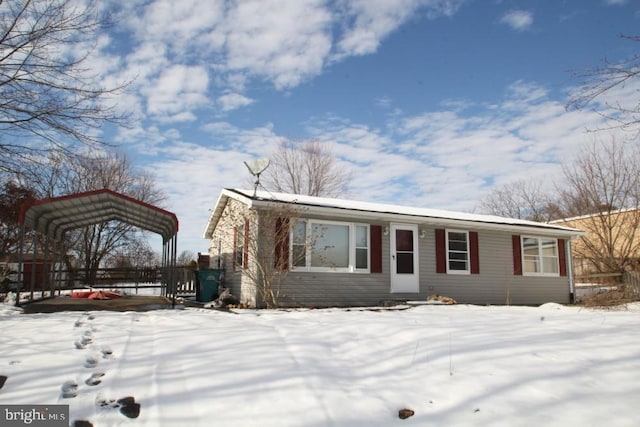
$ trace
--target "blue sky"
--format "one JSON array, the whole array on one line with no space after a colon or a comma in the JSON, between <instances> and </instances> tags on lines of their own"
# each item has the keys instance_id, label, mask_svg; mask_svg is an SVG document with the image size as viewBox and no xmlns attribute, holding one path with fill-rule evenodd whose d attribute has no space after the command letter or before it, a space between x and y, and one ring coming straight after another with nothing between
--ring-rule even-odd
<instances>
[{"instance_id":1,"label":"blue sky","mask_svg":"<svg viewBox=\"0 0 640 427\"><path fill-rule=\"evenodd\" d=\"M594 136L584 130L601 126L601 117L590 111L566 111L564 106L580 82L572 78L572 70L599 65L604 56L617 63L639 51L637 43L620 39L620 34L639 35L640 5L637 1L611 0L270 0L208 1L138 0L119 5L114 26L100 37L93 61L107 83L135 79L118 101L118 107L132 116L135 125L128 129L105 129L105 138L118 144L139 168L151 170L168 197L164 207L178 215L181 226L178 249L206 253L208 242L201 238L210 211L223 187L247 187L250 180L242 162L269 155L282 139L299 140L314 138L331 144L339 164L354 174L348 197L359 200L476 212L480 200L494 187L522 178L547 182L560 175L561 165ZM632 83L610 95L609 101L637 102L638 84Z\"/></svg>"}]
</instances>

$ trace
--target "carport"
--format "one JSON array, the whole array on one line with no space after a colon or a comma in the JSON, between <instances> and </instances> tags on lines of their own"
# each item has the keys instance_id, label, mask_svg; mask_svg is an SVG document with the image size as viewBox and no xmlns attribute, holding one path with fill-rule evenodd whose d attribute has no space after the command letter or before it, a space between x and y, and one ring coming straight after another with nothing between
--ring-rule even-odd
<instances>
[{"instance_id":1,"label":"carport","mask_svg":"<svg viewBox=\"0 0 640 427\"><path fill-rule=\"evenodd\" d=\"M177 248L178 219L175 214L160 208L120 193L107 189L97 190L28 202L22 205L18 219L21 226L21 233L18 272L19 287L24 281L23 275L24 243L26 232L33 230L45 237L44 263L54 261L48 249L58 243L62 249L63 238L66 232L75 229L115 220L129 224L162 236L163 247L162 258L162 296L171 296L173 305L175 302L177 276L175 271ZM35 276L33 268L30 283L31 300L34 300ZM38 239L33 239L33 260L38 252ZM50 281L52 288L54 282L53 277L56 272L55 266L50 272L51 276ZM19 304L19 292L17 292L16 304ZM59 249L58 256L64 251Z\"/></svg>"}]
</instances>

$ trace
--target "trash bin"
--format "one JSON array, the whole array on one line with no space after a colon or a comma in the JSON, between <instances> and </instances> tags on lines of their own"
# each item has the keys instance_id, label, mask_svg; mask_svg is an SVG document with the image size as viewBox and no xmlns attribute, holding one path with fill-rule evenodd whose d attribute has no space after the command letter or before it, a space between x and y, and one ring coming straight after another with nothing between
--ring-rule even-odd
<instances>
[{"instance_id":1,"label":"trash bin","mask_svg":"<svg viewBox=\"0 0 640 427\"><path fill-rule=\"evenodd\" d=\"M218 289L223 270L219 269L201 269L197 271L199 282L199 292L197 296L197 302L209 302L217 298L218 294Z\"/></svg>"}]
</instances>

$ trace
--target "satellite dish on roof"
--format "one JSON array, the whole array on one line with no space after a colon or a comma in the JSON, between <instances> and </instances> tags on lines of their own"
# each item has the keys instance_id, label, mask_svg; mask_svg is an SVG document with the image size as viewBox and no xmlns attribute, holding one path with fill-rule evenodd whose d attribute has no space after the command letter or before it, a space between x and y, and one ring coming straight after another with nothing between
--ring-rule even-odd
<instances>
[{"instance_id":1,"label":"satellite dish on roof","mask_svg":"<svg viewBox=\"0 0 640 427\"><path fill-rule=\"evenodd\" d=\"M255 176L259 176L268 167L270 163L270 160L266 158L261 158L263 159L258 159L254 161L249 164L245 161L244 163L249 170L251 174Z\"/></svg>"},{"instance_id":2,"label":"satellite dish on roof","mask_svg":"<svg viewBox=\"0 0 640 427\"><path fill-rule=\"evenodd\" d=\"M265 171L270 164L270 160L266 158L261 158L263 159L258 159L250 163L244 162L245 165L248 169L252 175L256 177L256 181L254 183L254 192L253 196L256 196L257 189L260 184L260 174Z\"/></svg>"}]
</instances>

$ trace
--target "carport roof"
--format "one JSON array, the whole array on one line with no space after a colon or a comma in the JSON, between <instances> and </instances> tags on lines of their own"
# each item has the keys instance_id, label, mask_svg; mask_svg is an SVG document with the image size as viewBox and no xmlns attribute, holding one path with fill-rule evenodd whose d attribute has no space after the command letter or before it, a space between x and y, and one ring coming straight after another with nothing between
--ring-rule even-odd
<instances>
[{"instance_id":1,"label":"carport roof","mask_svg":"<svg viewBox=\"0 0 640 427\"><path fill-rule=\"evenodd\" d=\"M161 235L164 241L168 241L178 233L178 220L176 215L163 209L108 189L103 189L58 197L43 199L25 203L21 207L19 222L26 227L37 231L55 239L60 239L65 232L69 230L88 226L112 220L118 220Z\"/></svg>"}]
</instances>

